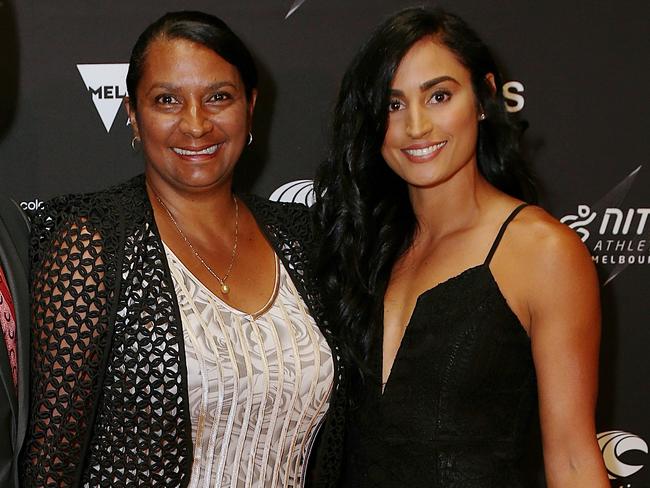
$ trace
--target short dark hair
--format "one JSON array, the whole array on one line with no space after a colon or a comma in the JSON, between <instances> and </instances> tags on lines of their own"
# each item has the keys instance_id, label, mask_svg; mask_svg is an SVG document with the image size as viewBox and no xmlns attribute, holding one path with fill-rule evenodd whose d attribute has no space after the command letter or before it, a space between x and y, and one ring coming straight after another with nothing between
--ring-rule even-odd
<instances>
[{"instance_id":1,"label":"short dark hair","mask_svg":"<svg viewBox=\"0 0 650 488\"><path fill-rule=\"evenodd\" d=\"M127 78L127 88L133 108L137 108L136 92L141 76L148 49L152 42L159 39L184 39L206 47L237 68L244 85L246 97L249 101L252 93L257 88L258 78L256 66L251 53L242 41L228 26L225 22L213 15L196 11L179 11L167 13L146 28L139 37L132 50Z\"/></svg>"}]
</instances>

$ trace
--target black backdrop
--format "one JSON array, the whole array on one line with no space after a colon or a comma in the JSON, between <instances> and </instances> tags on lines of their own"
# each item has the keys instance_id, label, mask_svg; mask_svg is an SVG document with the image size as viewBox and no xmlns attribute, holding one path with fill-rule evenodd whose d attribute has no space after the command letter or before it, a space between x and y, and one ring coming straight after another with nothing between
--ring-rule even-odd
<instances>
[{"instance_id":1,"label":"black backdrop","mask_svg":"<svg viewBox=\"0 0 650 488\"><path fill-rule=\"evenodd\" d=\"M255 141L238 168L238 184L267 196L283 185L312 178L316 166L323 157L327 122L342 71L361 42L385 15L415 2L399 0L307 0L99 1L79 0L0 2L0 189L32 209L54 194L95 190L120 181L143 170L139 155L132 152L126 114L119 102L125 92L123 74L133 42L145 26L166 11L191 8L208 11L224 18L251 48L260 64L261 85L254 125ZM650 55L650 8L645 1L546 2L450 0L439 3L466 18L494 49L505 68L509 106L531 124L526 139L529 155L543 187L542 205L577 231L592 251L602 276L603 336L598 423L602 447L614 487L650 488L649 422L650 331L650 217L649 117ZM284 198L302 199L309 192L308 181L282 193ZM539 459L532 453L531 477L537 477Z\"/></svg>"}]
</instances>

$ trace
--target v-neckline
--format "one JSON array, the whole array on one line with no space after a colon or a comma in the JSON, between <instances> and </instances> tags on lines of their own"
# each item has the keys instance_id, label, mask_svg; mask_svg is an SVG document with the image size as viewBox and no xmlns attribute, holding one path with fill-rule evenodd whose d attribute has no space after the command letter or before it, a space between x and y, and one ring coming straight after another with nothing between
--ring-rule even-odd
<instances>
[{"instance_id":1,"label":"v-neckline","mask_svg":"<svg viewBox=\"0 0 650 488\"><path fill-rule=\"evenodd\" d=\"M411 324L418 308L420 301L442 288L454 283L472 272L482 269L486 267L486 263L481 263L468 268L459 273L440 282L428 289L422 292L417 298L410 317L405 328L402 338L396 352L390 372L385 382L383 382L383 311L382 314L382 323L381 346L379 360L379 401L383 400L386 394L388 387L392 384L391 379L397 366L401 355L403 355L402 351L405 347L405 343L408 339L409 330L411 329ZM488 266L488 272L492 277L492 281L495 281Z\"/></svg>"},{"instance_id":2,"label":"v-neckline","mask_svg":"<svg viewBox=\"0 0 650 488\"><path fill-rule=\"evenodd\" d=\"M459 273L438 283L432 287L422 292L417 298L394 357L391 369L385 382L383 382L383 353L384 331L383 309L382 312L382 333L380 337L381 343L379 362L379 399L382 400L386 394L387 388L392 384L391 379L398 364L405 343L408 339L409 330L419 304L422 299L439 290L449 285L454 283L475 271L486 269L490 282L496 289L503 302L517 322L521 325L520 321L508 303L499 286L490 268L490 264L493 256L509 224L517 215L520 211L528 205L527 203L522 203L511 211L501 225L484 261L471 267L467 268ZM520 330L529 338L528 334L522 325Z\"/></svg>"},{"instance_id":3,"label":"v-neckline","mask_svg":"<svg viewBox=\"0 0 650 488\"><path fill-rule=\"evenodd\" d=\"M271 308L275 302L279 292L282 270L279 258L274 251L274 265L275 271L273 289L271 294L265 304L258 310L254 312L249 312L240 309L228 303L214 292L189 269L167 244L163 241L164 250L169 253L177 264L197 285L208 297L234 314L255 319L259 318Z\"/></svg>"},{"instance_id":4,"label":"v-neckline","mask_svg":"<svg viewBox=\"0 0 650 488\"><path fill-rule=\"evenodd\" d=\"M382 323L381 346L378 364L379 384L379 399L380 403L384 399L388 387L393 383L391 380L396 368L401 363L400 358L404 354L402 351L405 347L405 343L409 338L409 331L412 327L412 323L419 305L421 301L437 291L455 283L473 273L482 270L486 270L491 286L495 287L497 295L502 301L507 310L518 324L518 330L530 341L530 337L518 317L512 309L506 298L501 291L499 285L490 268L489 264L484 262L468 268L424 291L417 297L416 302L406 327L395 356L391 370L385 383L382 385L383 375L383 311L382 314Z\"/></svg>"}]
</instances>

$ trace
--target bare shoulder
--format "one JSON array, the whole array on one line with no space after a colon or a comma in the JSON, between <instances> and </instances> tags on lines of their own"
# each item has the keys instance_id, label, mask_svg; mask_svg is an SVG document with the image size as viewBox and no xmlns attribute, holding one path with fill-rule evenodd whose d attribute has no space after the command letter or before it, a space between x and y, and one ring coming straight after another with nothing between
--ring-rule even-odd
<instances>
[{"instance_id":1,"label":"bare shoulder","mask_svg":"<svg viewBox=\"0 0 650 488\"><path fill-rule=\"evenodd\" d=\"M590 315L598 309L599 292L597 273L589 252L576 233L540 208L531 206L523 210L511 224L508 229L509 235L508 246L515 256L517 281L517 286L521 293L520 297L526 304L532 323L548 322L538 320L542 317L562 316L568 313L577 313L578 309L588 310ZM560 325L562 320L548 321Z\"/></svg>"},{"instance_id":2,"label":"bare shoulder","mask_svg":"<svg viewBox=\"0 0 650 488\"><path fill-rule=\"evenodd\" d=\"M508 227L509 242L516 254L520 258L519 262L530 272L538 272L544 274L551 272L560 273L581 268L594 269L593 263L589 252L575 231L560 222L540 207L530 206L524 209Z\"/></svg>"}]
</instances>

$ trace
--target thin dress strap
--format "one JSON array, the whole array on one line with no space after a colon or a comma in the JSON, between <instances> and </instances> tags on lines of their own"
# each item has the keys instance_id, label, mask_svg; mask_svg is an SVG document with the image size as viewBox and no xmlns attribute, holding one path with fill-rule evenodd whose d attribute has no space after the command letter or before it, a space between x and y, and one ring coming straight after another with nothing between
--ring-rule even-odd
<instances>
[{"instance_id":1,"label":"thin dress strap","mask_svg":"<svg viewBox=\"0 0 650 488\"><path fill-rule=\"evenodd\" d=\"M528 205L527 203L522 203L513 210L501 226L497 235L485 260L484 265L489 266L493 256L503 236L507 227L511 221L515 218L520 211Z\"/></svg>"}]
</instances>

